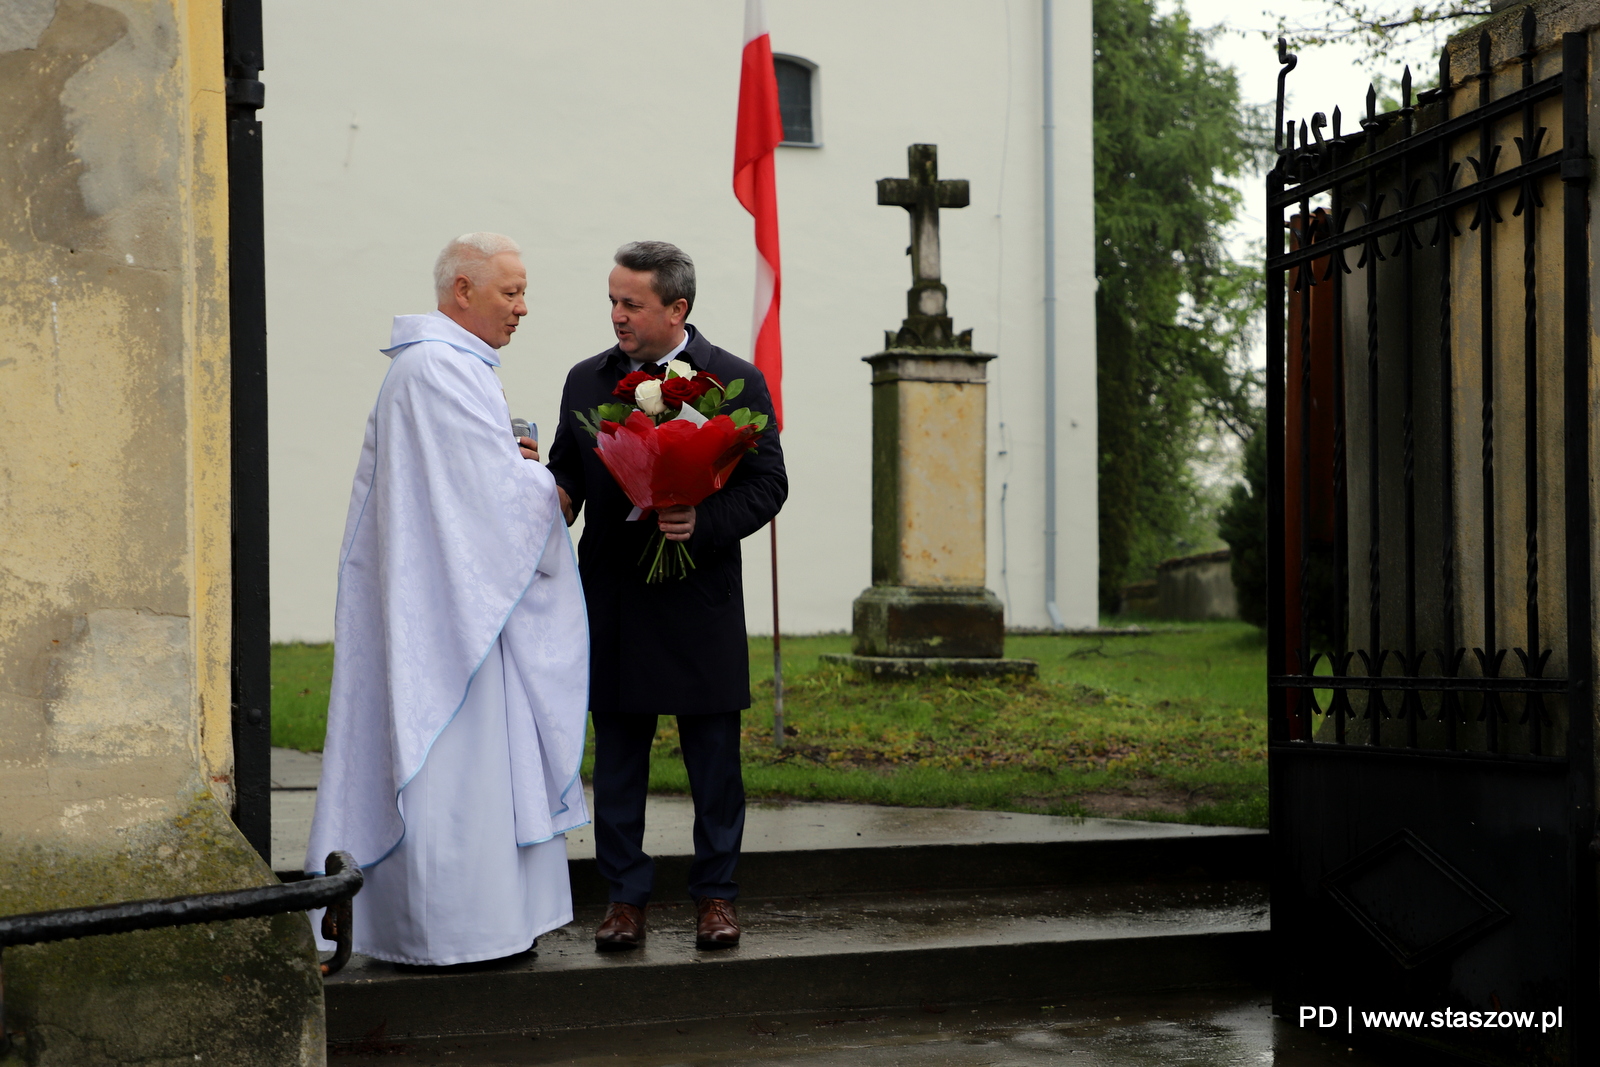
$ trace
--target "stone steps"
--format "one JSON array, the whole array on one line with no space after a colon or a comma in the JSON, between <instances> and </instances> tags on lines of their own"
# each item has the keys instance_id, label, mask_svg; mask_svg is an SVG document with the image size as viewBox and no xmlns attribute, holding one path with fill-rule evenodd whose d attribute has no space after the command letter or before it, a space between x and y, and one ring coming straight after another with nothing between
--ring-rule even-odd
<instances>
[{"instance_id":1,"label":"stone steps","mask_svg":"<svg viewBox=\"0 0 1600 1067\"><path fill-rule=\"evenodd\" d=\"M1267 892L1260 882L1221 881L969 891L936 891L766 898L741 905L745 942L734 950L699 951L693 945L693 909L686 903L651 906L647 944L631 952L597 954L591 939L601 908L582 907L573 924L542 937L537 957L421 972L358 957L326 986L328 1030L331 1041L516 1032L743 1014L913 1007L1205 988L1260 982L1264 977L1267 931Z\"/></svg>"},{"instance_id":2,"label":"stone steps","mask_svg":"<svg viewBox=\"0 0 1600 1067\"><path fill-rule=\"evenodd\" d=\"M538 956L430 971L403 969L359 956L325 987L329 1036L336 1043L516 1033L750 1014L849 1011L1060 999L1086 995L1141 994L1264 982L1266 960L1268 835L1263 831L1009 813L836 804L750 804L739 872L743 945L710 953L693 947L693 911L686 898L693 806L687 798L654 796L649 799L645 847L658 861L647 945L632 952L597 954L591 938L607 897L588 827L567 835L576 920L541 939ZM294 754L275 767L275 867L298 866L315 801L316 758Z\"/></svg>"}]
</instances>

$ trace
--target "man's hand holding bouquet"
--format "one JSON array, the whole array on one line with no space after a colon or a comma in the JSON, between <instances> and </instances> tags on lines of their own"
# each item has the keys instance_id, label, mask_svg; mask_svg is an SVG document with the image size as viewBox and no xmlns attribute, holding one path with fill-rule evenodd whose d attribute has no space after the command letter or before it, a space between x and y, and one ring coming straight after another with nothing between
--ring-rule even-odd
<instances>
[{"instance_id":1,"label":"man's hand holding bouquet","mask_svg":"<svg viewBox=\"0 0 1600 1067\"><path fill-rule=\"evenodd\" d=\"M743 391L744 381L738 378L725 385L707 372L698 372L683 360L670 362L664 379L639 370L624 377L613 390L619 401L600 405L588 413L573 412L582 426L596 439L596 453L636 509L629 519L638 519L653 511L680 506L693 507L724 486L745 453L752 450L767 424L767 416L745 406L725 415L722 410ZM658 528L640 561L650 557L649 582L684 577L695 565L684 542L668 542Z\"/></svg>"}]
</instances>

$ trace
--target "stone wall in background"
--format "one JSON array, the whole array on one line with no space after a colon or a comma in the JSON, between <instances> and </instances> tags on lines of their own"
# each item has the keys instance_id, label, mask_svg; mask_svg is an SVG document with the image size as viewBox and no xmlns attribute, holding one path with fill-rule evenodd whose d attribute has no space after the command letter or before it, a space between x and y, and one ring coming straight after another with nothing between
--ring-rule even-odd
<instances>
[{"instance_id":1,"label":"stone wall in background","mask_svg":"<svg viewBox=\"0 0 1600 1067\"><path fill-rule=\"evenodd\" d=\"M1159 564L1157 570L1158 601L1157 612L1161 618L1184 620L1231 619L1238 617L1235 589L1232 579L1230 550L1224 550L1166 560Z\"/></svg>"}]
</instances>

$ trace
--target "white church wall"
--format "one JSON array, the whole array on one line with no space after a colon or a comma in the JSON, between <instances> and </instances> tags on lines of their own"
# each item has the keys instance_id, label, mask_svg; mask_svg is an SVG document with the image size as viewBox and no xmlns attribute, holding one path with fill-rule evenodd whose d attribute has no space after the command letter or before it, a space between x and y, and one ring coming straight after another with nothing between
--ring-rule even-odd
<instances>
[{"instance_id":1,"label":"white church wall","mask_svg":"<svg viewBox=\"0 0 1600 1067\"><path fill-rule=\"evenodd\" d=\"M469 6L429 0L265 0L268 101L265 122L275 639L330 638L338 551L364 421L388 362L379 352L393 315L431 308L430 264L445 240L468 229L502 230L523 243L530 275L530 318L501 358L511 412L537 421L548 444L567 367L611 345L605 279L615 247L641 237L674 241L696 258L700 289L692 320L717 345L748 355L754 259L751 225L730 190L742 4L736 0L575 4L528 0L479 0ZM851 600L869 583L869 355L901 320L909 277L906 213L875 205L874 179L905 174L907 144L938 143L942 176L971 180L972 206L943 214L945 280L957 329L973 328L975 348L993 353L989 411L989 585L1006 600L1011 625L1043 626L1042 170L1039 3L1032 2L767 0L774 49L818 64L821 147L777 150L783 249L786 431L791 497L779 522L783 625L787 632L848 629ZM1069 625L1092 625L1096 617L1095 429L1089 0L1056 2L1059 436L1058 602ZM766 532L745 541L747 613L754 633L772 628Z\"/></svg>"}]
</instances>

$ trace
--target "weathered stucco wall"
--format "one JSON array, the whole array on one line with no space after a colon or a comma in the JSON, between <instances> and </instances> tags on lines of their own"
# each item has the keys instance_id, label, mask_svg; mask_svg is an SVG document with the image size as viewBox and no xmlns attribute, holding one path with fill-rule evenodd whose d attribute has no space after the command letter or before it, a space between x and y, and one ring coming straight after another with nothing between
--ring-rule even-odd
<instances>
[{"instance_id":1,"label":"weathered stucco wall","mask_svg":"<svg viewBox=\"0 0 1600 1067\"><path fill-rule=\"evenodd\" d=\"M0 378L0 913L262 884L272 877L230 823L229 500L226 141L220 0L7 0L0 12ZM40 1063L230 1062L299 1063L321 1059L320 989L304 917L145 933L6 952L7 1023L24 1031L27 1055Z\"/></svg>"},{"instance_id":2,"label":"weathered stucco wall","mask_svg":"<svg viewBox=\"0 0 1600 1067\"><path fill-rule=\"evenodd\" d=\"M604 284L616 246L646 236L678 242L696 260L700 287L691 318L715 344L748 355L755 265L750 218L730 192L743 5L733 0L495 1L442 7L436 0L264 0L268 101L263 110L271 404L273 639L331 640L339 548L364 425L389 360L379 354L394 315L433 306L429 268L446 239L470 229L510 233L527 249L532 315L503 355L500 374L513 412L553 430L567 368L612 344ZM774 49L818 64L820 147L778 148L789 500L779 524L783 627L793 632L848 629L853 600L872 579L870 356L905 315L907 214L876 203L875 180L905 174L907 145L937 143L941 175L971 181L971 207L942 215L942 269L957 330L972 328L975 347L999 356L988 372L984 506L988 532L982 581L1003 599L1010 624L1045 627L1042 17L1039 0L766 0ZM1057 601L1070 626L1097 623L1097 558L1091 2L1054 2L1058 410ZM619 28L672 72L648 93L666 133L634 146L618 142L618 116L638 113L642 92L617 49ZM771 630L769 538L762 531L743 542L746 616L756 632ZM476 98L515 101L510 123L495 107L465 107L432 78L394 77L395 69L470 73Z\"/></svg>"},{"instance_id":3,"label":"weathered stucco wall","mask_svg":"<svg viewBox=\"0 0 1600 1067\"><path fill-rule=\"evenodd\" d=\"M52 832L65 805L96 801L140 807L150 796L108 791L87 766L147 783L146 794L171 798L193 777L198 753L224 802L229 785L227 372L225 143L218 15L172 1L158 4L19 1L19 11L53 14L30 46L0 52L0 125L8 150L0 159L0 608L0 785L6 806L5 834ZM153 718L160 708L162 723L108 748L84 735L86 713L101 732L117 729L97 715ZM219 39L193 65L184 51L196 31ZM120 693L120 713L104 697Z\"/></svg>"}]
</instances>

